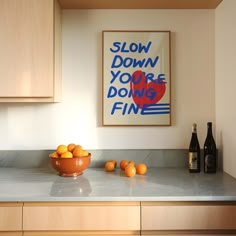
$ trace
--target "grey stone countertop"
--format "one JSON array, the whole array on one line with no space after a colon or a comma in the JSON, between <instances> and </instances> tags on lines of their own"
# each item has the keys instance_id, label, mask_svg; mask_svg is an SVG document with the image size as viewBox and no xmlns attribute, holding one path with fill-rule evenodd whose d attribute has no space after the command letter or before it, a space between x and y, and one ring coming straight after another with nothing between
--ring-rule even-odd
<instances>
[{"instance_id":1,"label":"grey stone countertop","mask_svg":"<svg viewBox=\"0 0 236 236\"><path fill-rule=\"evenodd\" d=\"M24 169L16 168L0 168L0 202L15 202L68 201L236 201L236 179L223 172L219 172L215 174L205 174L202 172L198 174L190 174L186 168L149 168L147 174L142 176L138 175L130 178L125 176L123 172L119 168L114 172L107 172L102 168L88 168L82 175L75 178L71 177L61 177L53 170L49 168L28 168Z\"/></svg>"}]
</instances>

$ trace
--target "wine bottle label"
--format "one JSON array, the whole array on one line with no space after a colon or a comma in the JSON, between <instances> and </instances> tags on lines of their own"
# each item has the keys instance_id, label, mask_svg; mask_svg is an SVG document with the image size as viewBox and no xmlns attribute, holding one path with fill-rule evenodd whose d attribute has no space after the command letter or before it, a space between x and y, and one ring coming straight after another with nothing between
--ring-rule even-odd
<instances>
[{"instance_id":1,"label":"wine bottle label","mask_svg":"<svg viewBox=\"0 0 236 236\"><path fill-rule=\"evenodd\" d=\"M198 153L196 152L189 152L189 169L192 170L196 170L198 168L197 165L197 159Z\"/></svg>"}]
</instances>

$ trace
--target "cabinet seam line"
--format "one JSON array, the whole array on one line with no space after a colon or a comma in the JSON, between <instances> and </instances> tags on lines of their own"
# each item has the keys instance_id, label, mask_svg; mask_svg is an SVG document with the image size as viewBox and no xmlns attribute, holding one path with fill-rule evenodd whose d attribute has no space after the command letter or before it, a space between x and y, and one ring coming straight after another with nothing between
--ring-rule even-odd
<instances>
[{"instance_id":1,"label":"cabinet seam line","mask_svg":"<svg viewBox=\"0 0 236 236\"><path fill-rule=\"evenodd\" d=\"M139 235L141 236L142 228L142 209L141 205L142 205L140 200L140 231Z\"/></svg>"}]
</instances>

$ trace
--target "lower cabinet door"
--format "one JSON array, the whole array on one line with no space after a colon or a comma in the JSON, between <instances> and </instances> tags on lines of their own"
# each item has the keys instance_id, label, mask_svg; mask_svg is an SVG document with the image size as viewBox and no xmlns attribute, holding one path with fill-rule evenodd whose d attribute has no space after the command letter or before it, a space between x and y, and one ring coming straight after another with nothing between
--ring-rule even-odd
<instances>
[{"instance_id":1,"label":"lower cabinet door","mask_svg":"<svg viewBox=\"0 0 236 236\"><path fill-rule=\"evenodd\" d=\"M0 231L2 235L8 235L8 234L1 232L1 231L21 231L22 229L22 205L24 204L12 203L0 203ZM11 233L11 235L20 235L16 232L15 233Z\"/></svg>"},{"instance_id":2,"label":"lower cabinet door","mask_svg":"<svg viewBox=\"0 0 236 236\"><path fill-rule=\"evenodd\" d=\"M37 231L44 230L48 231L59 230L98 230L114 231L118 230L131 231L140 231L140 202L114 202L96 202L86 203L25 203L23 210L23 231Z\"/></svg>"},{"instance_id":3,"label":"lower cabinet door","mask_svg":"<svg viewBox=\"0 0 236 236\"><path fill-rule=\"evenodd\" d=\"M24 236L140 236L140 234L136 233L134 233L130 234L126 232L122 233L110 232L110 233L106 231L98 232L94 232L91 234L86 233L84 234L80 232L76 232L60 231L54 231L56 232L51 231L49 232L41 231L39 232L24 232Z\"/></svg>"},{"instance_id":4,"label":"lower cabinet door","mask_svg":"<svg viewBox=\"0 0 236 236\"><path fill-rule=\"evenodd\" d=\"M147 203L143 202L141 208L142 216L142 220L141 227L143 231L148 230L158 231L173 230L188 230L192 231L196 230L209 231L220 231L236 231L236 205L228 205L220 203L203 203L168 203Z\"/></svg>"},{"instance_id":5,"label":"lower cabinet door","mask_svg":"<svg viewBox=\"0 0 236 236\"><path fill-rule=\"evenodd\" d=\"M23 232L0 232L0 236L23 236Z\"/></svg>"},{"instance_id":6,"label":"lower cabinet door","mask_svg":"<svg viewBox=\"0 0 236 236\"><path fill-rule=\"evenodd\" d=\"M167 234L169 233L165 234L161 234L157 233L159 234L142 234L142 236L181 236L179 235L183 236L181 235L188 236L236 236L236 234L200 234L198 233L199 234L194 233L196 234L188 234L184 233L180 234L179 233L173 234Z\"/></svg>"}]
</instances>

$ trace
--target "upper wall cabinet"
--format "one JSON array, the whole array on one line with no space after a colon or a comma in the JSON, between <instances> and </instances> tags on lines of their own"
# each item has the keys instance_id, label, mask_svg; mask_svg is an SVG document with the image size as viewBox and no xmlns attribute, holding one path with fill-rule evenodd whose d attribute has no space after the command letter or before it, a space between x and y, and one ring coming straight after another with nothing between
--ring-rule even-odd
<instances>
[{"instance_id":1,"label":"upper wall cabinet","mask_svg":"<svg viewBox=\"0 0 236 236\"><path fill-rule=\"evenodd\" d=\"M61 10L57 1L53 0L0 0L0 77L0 102L56 102L60 100L61 86Z\"/></svg>"},{"instance_id":2,"label":"upper wall cabinet","mask_svg":"<svg viewBox=\"0 0 236 236\"><path fill-rule=\"evenodd\" d=\"M108 1L106 0L58 0L60 4L63 9L214 9L224 0L125 0L127 1L113 0Z\"/></svg>"}]
</instances>

